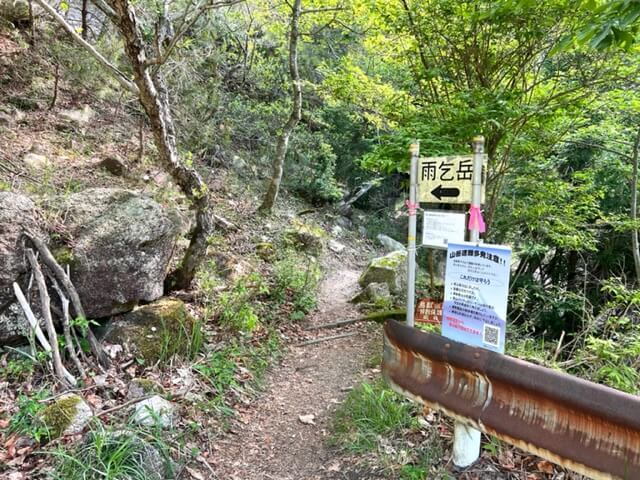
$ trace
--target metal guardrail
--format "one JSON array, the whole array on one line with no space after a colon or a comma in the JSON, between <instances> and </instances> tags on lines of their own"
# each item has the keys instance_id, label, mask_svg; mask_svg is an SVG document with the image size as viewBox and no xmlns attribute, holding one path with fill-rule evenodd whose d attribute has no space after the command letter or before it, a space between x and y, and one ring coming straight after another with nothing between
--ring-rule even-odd
<instances>
[{"instance_id":1,"label":"metal guardrail","mask_svg":"<svg viewBox=\"0 0 640 480\"><path fill-rule=\"evenodd\" d=\"M394 390L520 448L595 479L640 480L640 398L540 366L486 350L469 346L389 320L385 325L383 374Z\"/></svg>"}]
</instances>

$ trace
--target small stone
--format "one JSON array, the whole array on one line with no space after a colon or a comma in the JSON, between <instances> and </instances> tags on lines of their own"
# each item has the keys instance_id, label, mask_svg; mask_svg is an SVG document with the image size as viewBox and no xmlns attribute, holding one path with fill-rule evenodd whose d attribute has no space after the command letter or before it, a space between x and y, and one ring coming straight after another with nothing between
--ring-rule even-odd
<instances>
[{"instance_id":1,"label":"small stone","mask_svg":"<svg viewBox=\"0 0 640 480\"><path fill-rule=\"evenodd\" d=\"M379 234L376 238L380 244L384 247L386 251L390 253L396 251L406 251L406 247L401 243L394 239L388 236L383 234Z\"/></svg>"},{"instance_id":2,"label":"small stone","mask_svg":"<svg viewBox=\"0 0 640 480\"><path fill-rule=\"evenodd\" d=\"M313 414L309 414L305 415L299 415L298 420L302 423L308 425L315 425L315 415Z\"/></svg>"},{"instance_id":3,"label":"small stone","mask_svg":"<svg viewBox=\"0 0 640 480\"><path fill-rule=\"evenodd\" d=\"M23 161L25 165L32 169L36 170L40 169L45 168L50 165L50 161L48 157L44 155L35 153L28 153L23 157Z\"/></svg>"},{"instance_id":4,"label":"small stone","mask_svg":"<svg viewBox=\"0 0 640 480\"><path fill-rule=\"evenodd\" d=\"M333 239L328 242L328 245L329 249L335 253L341 253L346 248L345 245Z\"/></svg>"},{"instance_id":5,"label":"small stone","mask_svg":"<svg viewBox=\"0 0 640 480\"><path fill-rule=\"evenodd\" d=\"M342 234L343 232L343 228L339 225L334 225L331 230L332 235L334 236L338 236Z\"/></svg>"},{"instance_id":6,"label":"small stone","mask_svg":"<svg viewBox=\"0 0 640 480\"><path fill-rule=\"evenodd\" d=\"M168 427L172 425L175 408L172 403L157 395L156 395L136 404L135 411L133 417L133 421L138 424L148 426L158 425L162 427Z\"/></svg>"},{"instance_id":7,"label":"small stone","mask_svg":"<svg viewBox=\"0 0 640 480\"><path fill-rule=\"evenodd\" d=\"M110 173L115 176L121 176L125 174L128 169L127 165L120 159L115 156L109 156L100 161L97 166L104 169Z\"/></svg>"},{"instance_id":8,"label":"small stone","mask_svg":"<svg viewBox=\"0 0 640 480\"><path fill-rule=\"evenodd\" d=\"M95 115L95 112L88 105L84 105L83 109L69 110L62 110L59 115L64 119L75 123L81 126L83 126L89 123Z\"/></svg>"}]
</instances>

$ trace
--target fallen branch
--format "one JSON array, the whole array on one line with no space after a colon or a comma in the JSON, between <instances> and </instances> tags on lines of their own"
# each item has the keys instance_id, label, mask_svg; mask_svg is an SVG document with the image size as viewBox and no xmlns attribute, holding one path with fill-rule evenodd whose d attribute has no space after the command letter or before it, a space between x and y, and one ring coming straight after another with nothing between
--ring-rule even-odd
<instances>
[{"instance_id":1,"label":"fallen branch","mask_svg":"<svg viewBox=\"0 0 640 480\"><path fill-rule=\"evenodd\" d=\"M59 380L62 384L75 386L78 382L75 378L63 365L59 349L57 338L57 334L54 326L50 308L50 299L43 274L34 253L33 249L27 248L26 255L31 267L39 292L41 311L42 315L49 339L52 356L54 371Z\"/></svg>"},{"instance_id":2,"label":"fallen branch","mask_svg":"<svg viewBox=\"0 0 640 480\"><path fill-rule=\"evenodd\" d=\"M63 328L63 332L65 339L65 346L69 355L77 369L83 379L86 378L86 373L80 361L74 346L74 338L71 333L69 309L69 299L65 296L57 282L51 275L50 278L51 282L59 297L62 307L61 323Z\"/></svg>"},{"instance_id":3,"label":"fallen branch","mask_svg":"<svg viewBox=\"0 0 640 480\"><path fill-rule=\"evenodd\" d=\"M388 319L404 320L406 316L406 309L395 309L393 310L387 310L370 313L360 318L362 320L373 321L377 323L384 323Z\"/></svg>"},{"instance_id":4,"label":"fallen branch","mask_svg":"<svg viewBox=\"0 0 640 480\"><path fill-rule=\"evenodd\" d=\"M336 328L348 325L350 325L363 320L362 318L356 318L354 319L342 320L340 321L329 323L318 325L311 326L306 329L310 331L314 330L325 329Z\"/></svg>"},{"instance_id":5,"label":"fallen branch","mask_svg":"<svg viewBox=\"0 0 640 480\"><path fill-rule=\"evenodd\" d=\"M45 244L34 235L30 234L27 237L36 248L40 254L42 261L51 271L56 278L67 292L72 305L73 305L76 315L83 318L87 318L83 308L77 291L62 267L57 262ZM108 356L91 330L87 328L86 336L92 351L98 362L102 367L107 368L110 366L110 361Z\"/></svg>"},{"instance_id":6,"label":"fallen branch","mask_svg":"<svg viewBox=\"0 0 640 480\"><path fill-rule=\"evenodd\" d=\"M229 221L223 217L220 216L212 213L211 216L212 219L214 224L215 224L224 230L229 231L236 231L240 229L234 224Z\"/></svg>"},{"instance_id":7,"label":"fallen branch","mask_svg":"<svg viewBox=\"0 0 640 480\"><path fill-rule=\"evenodd\" d=\"M27 320L35 334L36 337L46 352L51 352L51 346L43 333L35 316L32 311L26 298L19 285L14 281L13 286L15 295L18 300Z\"/></svg>"},{"instance_id":8,"label":"fallen branch","mask_svg":"<svg viewBox=\"0 0 640 480\"><path fill-rule=\"evenodd\" d=\"M333 336L322 337L307 341L299 343L294 346L298 347L306 346L328 341L330 341L348 337L354 336L358 334L358 332L352 332Z\"/></svg>"},{"instance_id":9,"label":"fallen branch","mask_svg":"<svg viewBox=\"0 0 640 480\"><path fill-rule=\"evenodd\" d=\"M146 395L141 397L135 398L122 404L116 406L99 412L95 414L95 417L100 417L113 412L120 410L150 398L154 395Z\"/></svg>"}]
</instances>

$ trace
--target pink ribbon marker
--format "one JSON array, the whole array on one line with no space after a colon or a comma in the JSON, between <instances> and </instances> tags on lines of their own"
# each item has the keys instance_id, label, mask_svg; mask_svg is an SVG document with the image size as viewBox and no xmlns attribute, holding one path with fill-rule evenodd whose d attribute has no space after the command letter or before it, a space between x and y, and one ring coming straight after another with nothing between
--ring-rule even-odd
<instances>
[{"instance_id":1,"label":"pink ribbon marker","mask_svg":"<svg viewBox=\"0 0 640 480\"><path fill-rule=\"evenodd\" d=\"M468 227L469 230L477 230L481 233L484 233L486 229L485 223L479 206L475 205L471 205L469 213L470 214L469 218Z\"/></svg>"},{"instance_id":2,"label":"pink ribbon marker","mask_svg":"<svg viewBox=\"0 0 640 480\"><path fill-rule=\"evenodd\" d=\"M406 200L405 204L408 210L408 215L411 216L415 216L417 212L418 207L418 203L413 203L409 200Z\"/></svg>"}]
</instances>

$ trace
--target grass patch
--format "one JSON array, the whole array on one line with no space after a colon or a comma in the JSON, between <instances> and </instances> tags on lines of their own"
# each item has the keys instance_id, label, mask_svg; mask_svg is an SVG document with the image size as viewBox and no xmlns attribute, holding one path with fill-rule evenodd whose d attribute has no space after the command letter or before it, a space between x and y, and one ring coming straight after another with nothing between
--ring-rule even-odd
<instances>
[{"instance_id":1,"label":"grass patch","mask_svg":"<svg viewBox=\"0 0 640 480\"><path fill-rule=\"evenodd\" d=\"M416 417L418 410L416 405L400 396L391 390L381 380L374 383L364 383L349 393L345 401L335 414L333 427L336 443L353 452L363 452L376 449L379 444L379 437L390 437L396 435L400 432L417 426Z\"/></svg>"},{"instance_id":2,"label":"grass patch","mask_svg":"<svg viewBox=\"0 0 640 480\"><path fill-rule=\"evenodd\" d=\"M435 425L426 429L420 426L418 419L422 412L421 407L397 394L387 387L383 379L372 383L364 383L352 391L336 412L332 426L331 444L347 452L357 454L368 463L381 464L387 471L389 477L404 480L422 480L426 478L444 480L453 478L441 464L446 449Z\"/></svg>"},{"instance_id":3,"label":"grass patch","mask_svg":"<svg viewBox=\"0 0 640 480\"><path fill-rule=\"evenodd\" d=\"M234 339L223 347L208 354L205 360L193 366L193 370L213 388L213 398L203 407L208 408L224 413L231 413L228 404L228 397L231 392L242 389L259 387L266 371L269 366L280 354L281 348L279 337L274 331L269 331L262 341L258 343Z\"/></svg>"},{"instance_id":4,"label":"grass patch","mask_svg":"<svg viewBox=\"0 0 640 480\"><path fill-rule=\"evenodd\" d=\"M85 480L89 479L112 480L162 480L175 478L174 466L169 454L169 447L161 438L159 430L138 428L132 429L125 428L116 430L105 427L97 420L84 440L70 451L61 447L49 453L56 458L56 464L50 478L57 480Z\"/></svg>"}]
</instances>

